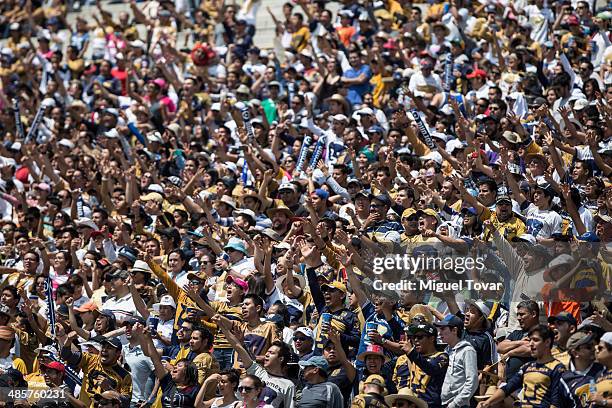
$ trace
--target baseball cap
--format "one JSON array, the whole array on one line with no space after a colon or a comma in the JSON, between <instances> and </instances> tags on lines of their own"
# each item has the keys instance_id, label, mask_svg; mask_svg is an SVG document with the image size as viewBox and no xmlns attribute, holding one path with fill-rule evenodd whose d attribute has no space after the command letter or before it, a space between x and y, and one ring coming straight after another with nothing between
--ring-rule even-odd
<instances>
[{"instance_id":1,"label":"baseball cap","mask_svg":"<svg viewBox=\"0 0 612 408\"><path fill-rule=\"evenodd\" d=\"M499 204L504 202L512 204L512 199L507 195L498 195L496 200L496 204Z\"/></svg>"},{"instance_id":2,"label":"baseball cap","mask_svg":"<svg viewBox=\"0 0 612 408\"><path fill-rule=\"evenodd\" d=\"M332 281L332 282L321 285L321 289L325 288L339 290L345 294L347 293L347 290L346 285L339 281Z\"/></svg>"},{"instance_id":3,"label":"baseball cap","mask_svg":"<svg viewBox=\"0 0 612 408\"><path fill-rule=\"evenodd\" d=\"M248 292L249 286L247 282L239 278L236 278L231 275L229 275L226 280L226 283L229 284L233 283L242 288L244 292Z\"/></svg>"},{"instance_id":4,"label":"baseball cap","mask_svg":"<svg viewBox=\"0 0 612 408\"><path fill-rule=\"evenodd\" d=\"M420 323L416 324L412 324L410 325L406 328L406 332L410 335L413 335L419 332L423 332L429 335L438 337L437 336L437 330L432 324L426 323Z\"/></svg>"},{"instance_id":5,"label":"baseball cap","mask_svg":"<svg viewBox=\"0 0 612 408\"><path fill-rule=\"evenodd\" d=\"M437 327L463 327L463 322L460 318L453 314L448 314L450 315L446 315L444 319L439 322L433 324Z\"/></svg>"},{"instance_id":6,"label":"baseball cap","mask_svg":"<svg viewBox=\"0 0 612 408\"><path fill-rule=\"evenodd\" d=\"M156 192L152 192L140 197L140 201L154 201L158 203L162 203L164 199L162 195L160 193Z\"/></svg>"},{"instance_id":7,"label":"baseball cap","mask_svg":"<svg viewBox=\"0 0 612 408\"><path fill-rule=\"evenodd\" d=\"M573 109L577 111L580 111L584 109L589 105L589 101L585 99L580 99L576 100L573 106Z\"/></svg>"},{"instance_id":8,"label":"baseball cap","mask_svg":"<svg viewBox=\"0 0 612 408\"><path fill-rule=\"evenodd\" d=\"M92 311L97 311L98 309L96 303L92 301L88 302L87 302L80 306L81 307L74 308L75 311L80 313Z\"/></svg>"},{"instance_id":9,"label":"baseball cap","mask_svg":"<svg viewBox=\"0 0 612 408\"><path fill-rule=\"evenodd\" d=\"M247 250L246 250L244 242L241 240L234 240L230 239L229 243L223 248L226 252L229 249L235 250L241 252L246 255L247 255Z\"/></svg>"},{"instance_id":10,"label":"baseball cap","mask_svg":"<svg viewBox=\"0 0 612 408\"><path fill-rule=\"evenodd\" d=\"M348 118L343 114L337 114L333 116L332 115L332 119L335 121L346 122L348 122Z\"/></svg>"},{"instance_id":11,"label":"baseball cap","mask_svg":"<svg viewBox=\"0 0 612 408\"><path fill-rule=\"evenodd\" d=\"M329 372L329 365L327 361L324 357L320 356L313 356L308 359L304 361L299 361L299 366L303 369L307 367L318 367L326 376Z\"/></svg>"},{"instance_id":12,"label":"baseball cap","mask_svg":"<svg viewBox=\"0 0 612 408\"><path fill-rule=\"evenodd\" d=\"M46 346L39 347L34 350L35 353L40 354L44 354L59 355L59 351L54 346L50 345L44 345Z\"/></svg>"},{"instance_id":13,"label":"baseball cap","mask_svg":"<svg viewBox=\"0 0 612 408\"><path fill-rule=\"evenodd\" d=\"M279 186L278 190L279 192L283 190L290 190L294 192L298 191L297 190L297 186L295 184L288 182L287 183L283 183Z\"/></svg>"},{"instance_id":14,"label":"baseball cap","mask_svg":"<svg viewBox=\"0 0 612 408\"><path fill-rule=\"evenodd\" d=\"M572 325L577 326L577 321L571 313L564 311L556 315L557 316L552 316L548 318L548 322L550 323L561 322L566 322Z\"/></svg>"},{"instance_id":15,"label":"baseball cap","mask_svg":"<svg viewBox=\"0 0 612 408\"><path fill-rule=\"evenodd\" d=\"M477 69L475 70L466 76L468 79L477 78L487 78L487 74L484 70L480 69Z\"/></svg>"},{"instance_id":16,"label":"baseball cap","mask_svg":"<svg viewBox=\"0 0 612 408\"><path fill-rule=\"evenodd\" d=\"M381 194L377 195L370 195L370 199L372 200L376 200L383 203L386 206L391 207L392 205L392 203L390 197L386 194Z\"/></svg>"},{"instance_id":17,"label":"baseball cap","mask_svg":"<svg viewBox=\"0 0 612 408\"><path fill-rule=\"evenodd\" d=\"M296 329L294 334L296 333L300 333L309 338L313 340L314 340L314 334L312 330L308 327L300 327Z\"/></svg>"},{"instance_id":18,"label":"baseball cap","mask_svg":"<svg viewBox=\"0 0 612 408\"><path fill-rule=\"evenodd\" d=\"M126 278L130 275L129 274L126 270L120 269L119 269L108 275L112 278L110 279L128 279Z\"/></svg>"},{"instance_id":19,"label":"baseball cap","mask_svg":"<svg viewBox=\"0 0 612 408\"><path fill-rule=\"evenodd\" d=\"M416 214L419 216L423 215L435 217L439 224L441 221L439 214L433 209L431 208L426 208L425 210L421 209L417 210Z\"/></svg>"},{"instance_id":20,"label":"baseball cap","mask_svg":"<svg viewBox=\"0 0 612 408\"><path fill-rule=\"evenodd\" d=\"M612 332L607 332L603 334L603 335L600 339L600 341L602 341L607 344L612 346Z\"/></svg>"},{"instance_id":21,"label":"baseball cap","mask_svg":"<svg viewBox=\"0 0 612 408\"><path fill-rule=\"evenodd\" d=\"M320 189L316 189L312 194L317 196L323 200L327 200L329 198L329 194L326 190Z\"/></svg>"},{"instance_id":22,"label":"baseball cap","mask_svg":"<svg viewBox=\"0 0 612 408\"><path fill-rule=\"evenodd\" d=\"M62 373L65 373L65 365L57 361L52 361L46 364L41 362L41 366L52 369L58 371Z\"/></svg>"},{"instance_id":23,"label":"baseball cap","mask_svg":"<svg viewBox=\"0 0 612 408\"><path fill-rule=\"evenodd\" d=\"M100 344L107 344L116 349L120 349L122 348L122 344L119 338L114 337L112 338L105 338L104 336L104 338L97 340Z\"/></svg>"},{"instance_id":24,"label":"baseball cap","mask_svg":"<svg viewBox=\"0 0 612 408\"><path fill-rule=\"evenodd\" d=\"M173 296L167 295L165 295L161 297L159 304L159 306L169 306L175 309L176 309L177 306L176 303L172 297Z\"/></svg>"},{"instance_id":25,"label":"baseball cap","mask_svg":"<svg viewBox=\"0 0 612 408\"><path fill-rule=\"evenodd\" d=\"M535 237L531 234L522 234L517 236L512 239L513 242L526 242L535 245L537 242Z\"/></svg>"},{"instance_id":26,"label":"baseball cap","mask_svg":"<svg viewBox=\"0 0 612 408\"><path fill-rule=\"evenodd\" d=\"M594 340L594 337L592 333L587 333L583 331L577 331L571 335L567 341L566 348L572 350L577 348L582 345L587 344Z\"/></svg>"},{"instance_id":27,"label":"baseball cap","mask_svg":"<svg viewBox=\"0 0 612 408\"><path fill-rule=\"evenodd\" d=\"M386 394L386 384L384 378L380 375L376 374L372 374L365 379L364 385L367 385L372 384L377 385L381 387L383 391L383 394Z\"/></svg>"},{"instance_id":28,"label":"baseball cap","mask_svg":"<svg viewBox=\"0 0 612 408\"><path fill-rule=\"evenodd\" d=\"M480 300L466 300L465 303L469 305L472 305L477 308L477 309L484 317L488 328L492 322L488 319L491 313L491 307L488 306L487 303L482 300L478 299Z\"/></svg>"}]
</instances>

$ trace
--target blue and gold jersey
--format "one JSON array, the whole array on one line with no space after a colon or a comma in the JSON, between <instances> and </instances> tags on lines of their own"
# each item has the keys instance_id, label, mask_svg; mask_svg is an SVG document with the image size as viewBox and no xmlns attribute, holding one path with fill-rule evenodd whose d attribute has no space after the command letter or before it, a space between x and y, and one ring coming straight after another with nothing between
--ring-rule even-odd
<instances>
[{"instance_id":1,"label":"blue and gold jersey","mask_svg":"<svg viewBox=\"0 0 612 408\"><path fill-rule=\"evenodd\" d=\"M425 356L413 349L409 355L405 354L399 357L396 363L393 375L393 380L398 389L409 387L417 397L422 399L427 403L429 407L441 407L441 391L443 382L449 362L449 358L447 354L443 352L438 352Z\"/></svg>"},{"instance_id":2,"label":"blue and gold jersey","mask_svg":"<svg viewBox=\"0 0 612 408\"><path fill-rule=\"evenodd\" d=\"M597 378L596 383L597 392L601 394L608 399L612 397L612 370L608 369Z\"/></svg>"},{"instance_id":3,"label":"blue and gold jersey","mask_svg":"<svg viewBox=\"0 0 612 408\"><path fill-rule=\"evenodd\" d=\"M604 366L596 362L591 365L591 366L587 373L584 374L573 371L566 371L562 376L563 386L561 391L563 398L563 408L578 407L588 407L591 396L590 393L590 385L591 381L595 381L605 370Z\"/></svg>"},{"instance_id":4,"label":"blue and gold jersey","mask_svg":"<svg viewBox=\"0 0 612 408\"><path fill-rule=\"evenodd\" d=\"M500 388L508 395L522 388L521 408L543 408L552 406L561 407L562 386L561 383L561 376L566 371L566 367L559 361L554 359L546 363L539 363L536 361L529 362L522 366L515 376L510 378L507 384Z\"/></svg>"}]
</instances>

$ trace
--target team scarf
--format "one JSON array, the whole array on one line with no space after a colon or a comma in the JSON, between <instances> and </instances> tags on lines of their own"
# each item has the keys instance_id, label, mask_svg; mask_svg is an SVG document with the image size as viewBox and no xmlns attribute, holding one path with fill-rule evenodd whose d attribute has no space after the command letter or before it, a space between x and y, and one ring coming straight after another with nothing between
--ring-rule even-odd
<instances>
[{"instance_id":1,"label":"team scarf","mask_svg":"<svg viewBox=\"0 0 612 408\"><path fill-rule=\"evenodd\" d=\"M41 102L41 104L35 116L31 126L25 139L25 144L29 143L32 137L36 131L42 119L45 108L45 107Z\"/></svg>"},{"instance_id":2,"label":"team scarf","mask_svg":"<svg viewBox=\"0 0 612 408\"><path fill-rule=\"evenodd\" d=\"M419 132L422 138L430 149L435 150L436 147L431 136L427 127L422 120L417 110L412 108L410 111L413 116L416 123L419 129Z\"/></svg>"},{"instance_id":3,"label":"team scarf","mask_svg":"<svg viewBox=\"0 0 612 408\"><path fill-rule=\"evenodd\" d=\"M306 158L308 150L312 142L312 137L308 136L305 136L299 153L298 160L296 167L297 172L301 172L304 165L306 161Z\"/></svg>"},{"instance_id":4,"label":"team scarf","mask_svg":"<svg viewBox=\"0 0 612 408\"><path fill-rule=\"evenodd\" d=\"M50 327L51 335L54 340L56 336L56 330L55 326L56 322L55 309L55 303L53 297L52 282L50 277L47 277L45 284L46 297L47 309L47 317Z\"/></svg>"},{"instance_id":5,"label":"team scarf","mask_svg":"<svg viewBox=\"0 0 612 408\"><path fill-rule=\"evenodd\" d=\"M244 105L240 107L240 110L243 121L247 132L249 143L252 143L255 137L253 128L251 122L250 114L249 112L249 108L245 103Z\"/></svg>"},{"instance_id":6,"label":"team scarf","mask_svg":"<svg viewBox=\"0 0 612 408\"><path fill-rule=\"evenodd\" d=\"M450 93L451 87L451 85L454 79L452 71L453 71L453 58L450 52L446 55L445 65L444 78L444 91L448 93Z\"/></svg>"},{"instance_id":7,"label":"team scarf","mask_svg":"<svg viewBox=\"0 0 612 408\"><path fill-rule=\"evenodd\" d=\"M25 133L21 119L20 107L18 98L13 98L12 102L13 104L13 113L14 111L15 124L17 135L19 139L23 139L25 135Z\"/></svg>"},{"instance_id":8,"label":"team scarf","mask_svg":"<svg viewBox=\"0 0 612 408\"><path fill-rule=\"evenodd\" d=\"M321 135L318 140L315 146L313 154L310 161L309 165L312 169L316 168L317 164L321 158L325 144L325 136Z\"/></svg>"}]
</instances>

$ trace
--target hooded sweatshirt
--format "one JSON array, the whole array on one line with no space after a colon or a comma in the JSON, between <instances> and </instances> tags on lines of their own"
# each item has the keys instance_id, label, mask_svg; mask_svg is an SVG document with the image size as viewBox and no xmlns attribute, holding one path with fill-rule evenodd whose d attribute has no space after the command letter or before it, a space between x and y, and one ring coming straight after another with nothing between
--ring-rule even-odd
<instances>
[{"instance_id":1,"label":"hooded sweatshirt","mask_svg":"<svg viewBox=\"0 0 612 408\"><path fill-rule=\"evenodd\" d=\"M443 406L450 408L456 408L469 406L471 398L477 390L478 383L477 355L473 346L467 340L461 340L453 347L447 347L447 352L449 356L449 363L442 388L441 401Z\"/></svg>"}]
</instances>

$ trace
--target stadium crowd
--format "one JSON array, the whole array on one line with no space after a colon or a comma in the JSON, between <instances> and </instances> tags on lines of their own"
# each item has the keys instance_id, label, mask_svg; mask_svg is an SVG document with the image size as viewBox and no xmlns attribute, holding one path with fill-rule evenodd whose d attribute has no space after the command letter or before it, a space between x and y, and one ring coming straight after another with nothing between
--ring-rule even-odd
<instances>
[{"instance_id":1,"label":"stadium crowd","mask_svg":"<svg viewBox=\"0 0 612 408\"><path fill-rule=\"evenodd\" d=\"M125 2L125 11L113 14L97 0L92 20L83 18L78 3L59 0L5 0L0 5L0 133L0 407L412 408L437 407L604 407L612 404L612 52L610 7L584 0L465 1L343 0L335 7L324 1L295 0L274 11L262 0L233 3L222 0ZM256 15L268 12L276 27L273 48L264 49L255 44ZM416 269L374 267L404 256L423 260ZM445 290L432 290L425 282L439 283ZM399 281L414 287L393 290Z\"/></svg>"}]
</instances>

